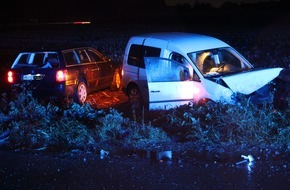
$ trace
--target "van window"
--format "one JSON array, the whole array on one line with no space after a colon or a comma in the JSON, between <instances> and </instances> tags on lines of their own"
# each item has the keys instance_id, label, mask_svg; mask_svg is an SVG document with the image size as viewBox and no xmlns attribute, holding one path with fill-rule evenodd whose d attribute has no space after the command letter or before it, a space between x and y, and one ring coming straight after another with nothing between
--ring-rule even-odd
<instances>
[{"instance_id":1,"label":"van window","mask_svg":"<svg viewBox=\"0 0 290 190\"><path fill-rule=\"evenodd\" d=\"M247 64L238 58L235 53L231 48L221 48L217 49L212 49L198 52L194 52L187 54L190 58L195 64L204 76L209 77L209 76L224 75L232 73L239 72L246 70L251 69L251 66Z\"/></svg>"},{"instance_id":2,"label":"van window","mask_svg":"<svg viewBox=\"0 0 290 190\"><path fill-rule=\"evenodd\" d=\"M162 49L153 47L140 45L132 44L130 48L128 59L128 64L134 66L140 67L141 68L145 68L144 59L144 57L160 57L160 54L161 50Z\"/></svg>"},{"instance_id":3,"label":"van window","mask_svg":"<svg viewBox=\"0 0 290 190\"><path fill-rule=\"evenodd\" d=\"M170 57L170 59L175 61L179 63L180 63L181 66L185 68L186 68L186 69L188 72L187 80L192 80L194 77L194 72L193 68L190 64L189 62L185 57L178 53L174 52L172 52L169 57Z\"/></svg>"},{"instance_id":4,"label":"van window","mask_svg":"<svg viewBox=\"0 0 290 190\"><path fill-rule=\"evenodd\" d=\"M220 59L221 61L222 59L222 63L227 64L231 64L237 67L241 67L241 61L239 59L229 52L225 50L220 50L218 53L218 55Z\"/></svg>"},{"instance_id":5,"label":"van window","mask_svg":"<svg viewBox=\"0 0 290 190\"><path fill-rule=\"evenodd\" d=\"M146 70L147 80L149 82L167 82L180 81L184 81L188 80L189 71L188 68L176 61L170 59L151 57L145 57Z\"/></svg>"}]
</instances>

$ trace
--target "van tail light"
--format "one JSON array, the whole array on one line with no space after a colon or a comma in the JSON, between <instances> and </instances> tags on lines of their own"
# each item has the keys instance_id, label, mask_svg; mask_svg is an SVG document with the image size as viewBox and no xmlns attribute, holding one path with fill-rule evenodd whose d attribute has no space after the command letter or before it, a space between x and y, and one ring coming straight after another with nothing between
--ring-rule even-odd
<instances>
[{"instance_id":1,"label":"van tail light","mask_svg":"<svg viewBox=\"0 0 290 190\"><path fill-rule=\"evenodd\" d=\"M56 74L56 81L58 82L62 82L66 81L67 75L67 70L58 70Z\"/></svg>"},{"instance_id":2,"label":"van tail light","mask_svg":"<svg viewBox=\"0 0 290 190\"><path fill-rule=\"evenodd\" d=\"M7 75L7 79L8 83L13 83L14 81L14 73L12 71L8 71Z\"/></svg>"}]
</instances>

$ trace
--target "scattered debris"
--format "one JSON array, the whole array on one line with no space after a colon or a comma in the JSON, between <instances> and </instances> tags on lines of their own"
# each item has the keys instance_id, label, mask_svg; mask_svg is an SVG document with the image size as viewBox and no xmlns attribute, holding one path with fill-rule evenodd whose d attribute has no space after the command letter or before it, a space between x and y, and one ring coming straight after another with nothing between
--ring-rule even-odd
<instances>
[{"instance_id":1,"label":"scattered debris","mask_svg":"<svg viewBox=\"0 0 290 190\"><path fill-rule=\"evenodd\" d=\"M101 151L100 149L100 159L104 159L107 155L108 157L109 152L102 149Z\"/></svg>"},{"instance_id":2,"label":"scattered debris","mask_svg":"<svg viewBox=\"0 0 290 190\"><path fill-rule=\"evenodd\" d=\"M155 159L160 161L167 160L172 160L172 151L163 151L157 152L149 151L150 150L146 151L146 157L151 159Z\"/></svg>"},{"instance_id":3,"label":"scattered debris","mask_svg":"<svg viewBox=\"0 0 290 190\"><path fill-rule=\"evenodd\" d=\"M254 161L254 157L252 155L244 156L246 155L241 155L242 159L243 158L245 159L241 161L236 163L238 165L243 163L248 162L250 163Z\"/></svg>"}]
</instances>

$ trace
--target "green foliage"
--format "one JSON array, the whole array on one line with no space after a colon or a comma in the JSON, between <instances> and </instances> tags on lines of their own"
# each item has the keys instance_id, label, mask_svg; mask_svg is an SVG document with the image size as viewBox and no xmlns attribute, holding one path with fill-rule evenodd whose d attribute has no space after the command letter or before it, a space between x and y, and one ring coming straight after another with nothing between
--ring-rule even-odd
<instances>
[{"instance_id":1,"label":"green foliage","mask_svg":"<svg viewBox=\"0 0 290 190\"><path fill-rule=\"evenodd\" d=\"M60 149L86 149L94 147L96 143L95 139L95 135L93 131L89 128L81 123L77 120L72 120L68 118L64 117L57 122L53 122L48 128L47 126L47 130L46 134L49 134L48 145L55 148Z\"/></svg>"},{"instance_id":2,"label":"green foliage","mask_svg":"<svg viewBox=\"0 0 290 190\"><path fill-rule=\"evenodd\" d=\"M150 144L169 142L171 141L166 132L160 129L161 128L154 127L150 125L146 125L144 124L140 125L136 123L132 123L129 129L129 135L125 142L126 147L127 146L131 146L136 148L140 147L139 148L147 149Z\"/></svg>"},{"instance_id":3,"label":"green foliage","mask_svg":"<svg viewBox=\"0 0 290 190\"><path fill-rule=\"evenodd\" d=\"M285 144L290 143L288 126L290 125L289 114L289 110L281 111L274 109L273 105L265 103L261 105L257 105L253 103L247 97L240 97L240 104L224 104L221 102L216 103L212 102L208 102L202 105L190 104L169 110L161 116L157 118L153 121L153 124L162 128L168 133L172 135L179 136L179 141L196 141L210 143L214 144L223 142L227 143L244 144L253 144L258 145L264 143L283 143Z\"/></svg>"},{"instance_id":4,"label":"green foliage","mask_svg":"<svg viewBox=\"0 0 290 190\"><path fill-rule=\"evenodd\" d=\"M123 117L116 109L110 109L107 114L105 110L95 110L88 104L80 105L72 102L61 108L56 105L49 103L43 106L34 98L29 90L23 90L17 94L9 103L6 109L8 114L1 111L0 115L9 119L1 120L0 132L5 131L8 127L12 132L9 139L14 148L27 149L35 149L40 150L47 149L53 151L57 150L86 149L95 150L99 143L122 143L126 146L131 146L131 144L137 144L139 140L148 143L154 141L163 140L167 137L165 132L151 126L142 125Z\"/></svg>"},{"instance_id":5,"label":"green foliage","mask_svg":"<svg viewBox=\"0 0 290 190\"><path fill-rule=\"evenodd\" d=\"M44 117L46 117L46 111L45 107L40 104L33 96L31 91L24 85L20 87L21 91L17 93L14 97L13 101L10 101L8 105L8 115L13 118L13 120L19 121L20 120L28 120L32 122L35 122Z\"/></svg>"},{"instance_id":6,"label":"green foliage","mask_svg":"<svg viewBox=\"0 0 290 190\"><path fill-rule=\"evenodd\" d=\"M125 146L135 147L139 145L140 146L145 146L151 143L158 142L168 141L169 139L166 133L162 130L153 126L144 124L144 123L140 124L127 118L124 118L121 113L114 109L110 109L109 113L105 117L101 118L101 126L97 126L97 134L99 137L100 141L104 141L117 142L121 143Z\"/></svg>"},{"instance_id":7,"label":"green foliage","mask_svg":"<svg viewBox=\"0 0 290 190\"><path fill-rule=\"evenodd\" d=\"M228 143L260 145L263 144L290 144L290 110L278 111L270 104L255 105L245 97L240 97L240 104L228 104L209 102L200 105L194 104L190 104L167 110L160 110L151 121L145 124L144 113L140 122L123 117L121 113L111 108L109 111L93 109L89 104L80 105L72 102L61 108L56 105L50 103L43 105L34 98L29 90L24 89L13 97L12 101L4 98L5 108L2 104L0 115L2 119L0 125L0 133L9 128L11 132L9 139L14 148L44 150L42 149L55 150L69 150L74 149L91 150L95 150L100 144L104 145L117 144L122 146L147 149L153 145L175 141L192 141L210 144Z\"/></svg>"},{"instance_id":8,"label":"green foliage","mask_svg":"<svg viewBox=\"0 0 290 190\"><path fill-rule=\"evenodd\" d=\"M118 111L114 109L110 109L109 113L104 116L104 117L100 119L100 126L97 126L97 133L101 141L106 141L117 140L121 139L123 134L125 134L125 129L123 129L122 124L125 120L122 116Z\"/></svg>"}]
</instances>

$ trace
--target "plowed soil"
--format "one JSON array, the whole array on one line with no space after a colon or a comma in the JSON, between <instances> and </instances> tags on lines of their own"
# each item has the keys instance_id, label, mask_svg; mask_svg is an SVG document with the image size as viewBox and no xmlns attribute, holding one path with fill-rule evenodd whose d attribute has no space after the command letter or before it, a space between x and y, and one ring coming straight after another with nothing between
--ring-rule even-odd
<instances>
[{"instance_id":1,"label":"plowed soil","mask_svg":"<svg viewBox=\"0 0 290 190\"><path fill-rule=\"evenodd\" d=\"M128 99L126 95L121 91L112 91L108 89L105 90L96 92L89 94L87 101L91 106L92 107L96 109L103 109L116 108L121 105L126 104L128 101Z\"/></svg>"}]
</instances>

